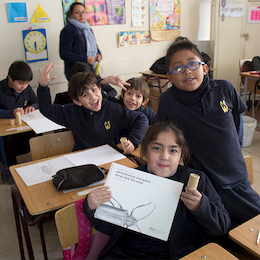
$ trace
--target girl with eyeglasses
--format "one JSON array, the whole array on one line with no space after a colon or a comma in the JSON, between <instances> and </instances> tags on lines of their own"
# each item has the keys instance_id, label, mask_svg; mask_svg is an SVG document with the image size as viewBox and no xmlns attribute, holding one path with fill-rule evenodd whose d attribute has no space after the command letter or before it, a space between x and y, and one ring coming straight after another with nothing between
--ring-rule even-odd
<instances>
[{"instance_id":1,"label":"girl with eyeglasses","mask_svg":"<svg viewBox=\"0 0 260 260\"><path fill-rule=\"evenodd\" d=\"M96 66L96 62L100 62L102 59L101 53L97 45L93 32L90 27L86 19L86 15L85 6L78 2L74 2L70 7L67 13L66 19L67 23L60 33L60 46L59 50L61 59L63 59L65 68L64 69L66 78L69 80L71 76L71 69L74 63L78 61L88 63L95 67Z\"/></svg>"}]
</instances>

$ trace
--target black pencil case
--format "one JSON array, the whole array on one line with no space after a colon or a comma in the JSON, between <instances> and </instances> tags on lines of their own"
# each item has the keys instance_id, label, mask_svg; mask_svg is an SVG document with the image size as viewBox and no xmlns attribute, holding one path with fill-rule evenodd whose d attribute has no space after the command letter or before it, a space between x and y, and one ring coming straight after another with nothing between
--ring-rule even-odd
<instances>
[{"instance_id":1,"label":"black pencil case","mask_svg":"<svg viewBox=\"0 0 260 260\"><path fill-rule=\"evenodd\" d=\"M105 175L108 171L102 167L99 167L93 164L87 164L85 165L67 168L59 170L56 174L52 176L53 180L52 181L56 189L57 190L61 190L77 188L83 187L91 184L97 181L104 179Z\"/></svg>"}]
</instances>

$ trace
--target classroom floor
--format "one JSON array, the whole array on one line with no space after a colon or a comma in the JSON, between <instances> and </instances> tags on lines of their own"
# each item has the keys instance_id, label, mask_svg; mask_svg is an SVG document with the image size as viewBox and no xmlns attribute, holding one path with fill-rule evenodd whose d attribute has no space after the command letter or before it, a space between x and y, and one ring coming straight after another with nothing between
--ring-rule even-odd
<instances>
[{"instance_id":1,"label":"classroom floor","mask_svg":"<svg viewBox=\"0 0 260 260\"><path fill-rule=\"evenodd\" d=\"M0 260L7 260L20 259L20 255L15 223L12 204L10 188L11 186L2 182L0 177ZM63 259L62 252L62 248L60 244L54 220L43 223L43 225L46 244L48 256L50 260L57 260ZM244 147L242 151L244 156L249 155L253 158L254 178L254 182L252 186L260 195L260 129L258 126L256 131L254 133L252 145L248 147ZM43 256L38 227L29 227L31 237L32 241L32 246L34 251L35 259L38 260L44 259ZM19 163L30 160L30 154L26 154L28 155L18 157ZM260 107L255 115L258 120L260 124ZM239 257L239 259L250 259L248 258L243 258ZM27 255L26 248L25 250ZM28 259L28 256L25 258Z\"/></svg>"}]
</instances>

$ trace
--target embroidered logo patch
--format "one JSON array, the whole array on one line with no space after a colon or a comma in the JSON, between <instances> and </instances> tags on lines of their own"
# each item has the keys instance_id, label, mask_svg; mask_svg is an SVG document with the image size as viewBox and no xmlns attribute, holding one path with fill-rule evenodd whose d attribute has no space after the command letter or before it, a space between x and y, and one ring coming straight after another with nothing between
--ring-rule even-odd
<instances>
[{"instance_id":1,"label":"embroidered logo patch","mask_svg":"<svg viewBox=\"0 0 260 260\"><path fill-rule=\"evenodd\" d=\"M104 123L104 125L107 131L108 130L112 127L111 126L110 121L108 121Z\"/></svg>"},{"instance_id":2,"label":"embroidered logo patch","mask_svg":"<svg viewBox=\"0 0 260 260\"><path fill-rule=\"evenodd\" d=\"M27 99L24 103L24 107L26 107L28 102Z\"/></svg>"},{"instance_id":3,"label":"embroidered logo patch","mask_svg":"<svg viewBox=\"0 0 260 260\"><path fill-rule=\"evenodd\" d=\"M222 100L221 102L220 100L220 105L222 109L224 112L225 113L229 112L228 111L228 107L225 101L226 100Z\"/></svg>"}]
</instances>

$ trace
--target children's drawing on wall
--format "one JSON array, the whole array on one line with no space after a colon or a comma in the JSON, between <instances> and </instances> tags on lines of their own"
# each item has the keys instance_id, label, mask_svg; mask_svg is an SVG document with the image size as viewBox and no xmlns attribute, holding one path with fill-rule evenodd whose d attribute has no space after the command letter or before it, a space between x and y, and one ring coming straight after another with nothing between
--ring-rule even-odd
<instances>
[{"instance_id":1,"label":"children's drawing on wall","mask_svg":"<svg viewBox=\"0 0 260 260\"><path fill-rule=\"evenodd\" d=\"M99 206L95 214L95 217L120 226L129 229L137 231L142 232L139 226L138 227L138 222L148 217L152 214L156 207L157 206L153 204L155 203L150 202L146 204L143 204L139 205L132 209L130 215L128 210L124 209L120 203L114 198L112 197L110 201L108 203L104 203Z\"/></svg>"},{"instance_id":2,"label":"children's drawing on wall","mask_svg":"<svg viewBox=\"0 0 260 260\"><path fill-rule=\"evenodd\" d=\"M132 0L132 26L145 26L146 24L146 0Z\"/></svg>"},{"instance_id":3,"label":"children's drawing on wall","mask_svg":"<svg viewBox=\"0 0 260 260\"><path fill-rule=\"evenodd\" d=\"M7 3L8 21L9 23L18 22L26 22L28 21L27 16L26 3Z\"/></svg>"},{"instance_id":4,"label":"children's drawing on wall","mask_svg":"<svg viewBox=\"0 0 260 260\"><path fill-rule=\"evenodd\" d=\"M109 25L116 24L124 24L125 22L125 0L106 0L107 13L108 21Z\"/></svg>"},{"instance_id":5,"label":"children's drawing on wall","mask_svg":"<svg viewBox=\"0 0 260 260\"><path fill-rule=\"evenodd\" d=\"M129 45L129 31L121 31L123 32L119 32L119 47L128 47Z\"/></svg>"},{"instance_id":6,"label":"children's drawing on wall","mask_svg":"<svg viewBox=\"0 0 260 260\"><path fill-rule=\"evenodd\" d=\"M86 18L90 26L91 25L103 25L107 24L106 4L105 1L106 0L93 0L87 1L87 0L85 1L86 11L87 13Z\"/></svg>"},{"instance_id":7,"label":"children's drawing on wall","mask_svg":"<svg viewBox=\"0 0 260 260\"><path fill-rule=\"evenodd\" d=\"M129 45L132 46L136 45L140 45L140 31L130 31L129 40Z\"/></svg>"},{"instance_id":8,"label":"children's drawing on wall","mask_svg":"<svg viewBox=\"0 0 260 260\"><path fill-rule=\"evenodd\" d=\"M140 44L143 45L151 44L151 42L150 31L146 30L145 31L141 31Z\"/></svg>"},{"instance_id":9,"label":"children's drawing on wall","mask_svg":"<svg viewBox=\"0 0 260 260\"><path fill-rule=\"evenodd\" d=\"M151 36L152 40L160 41L167 40L173 40L180 35L180 0L150 0L150 24Z\"/></svg>"}]
</instances>

